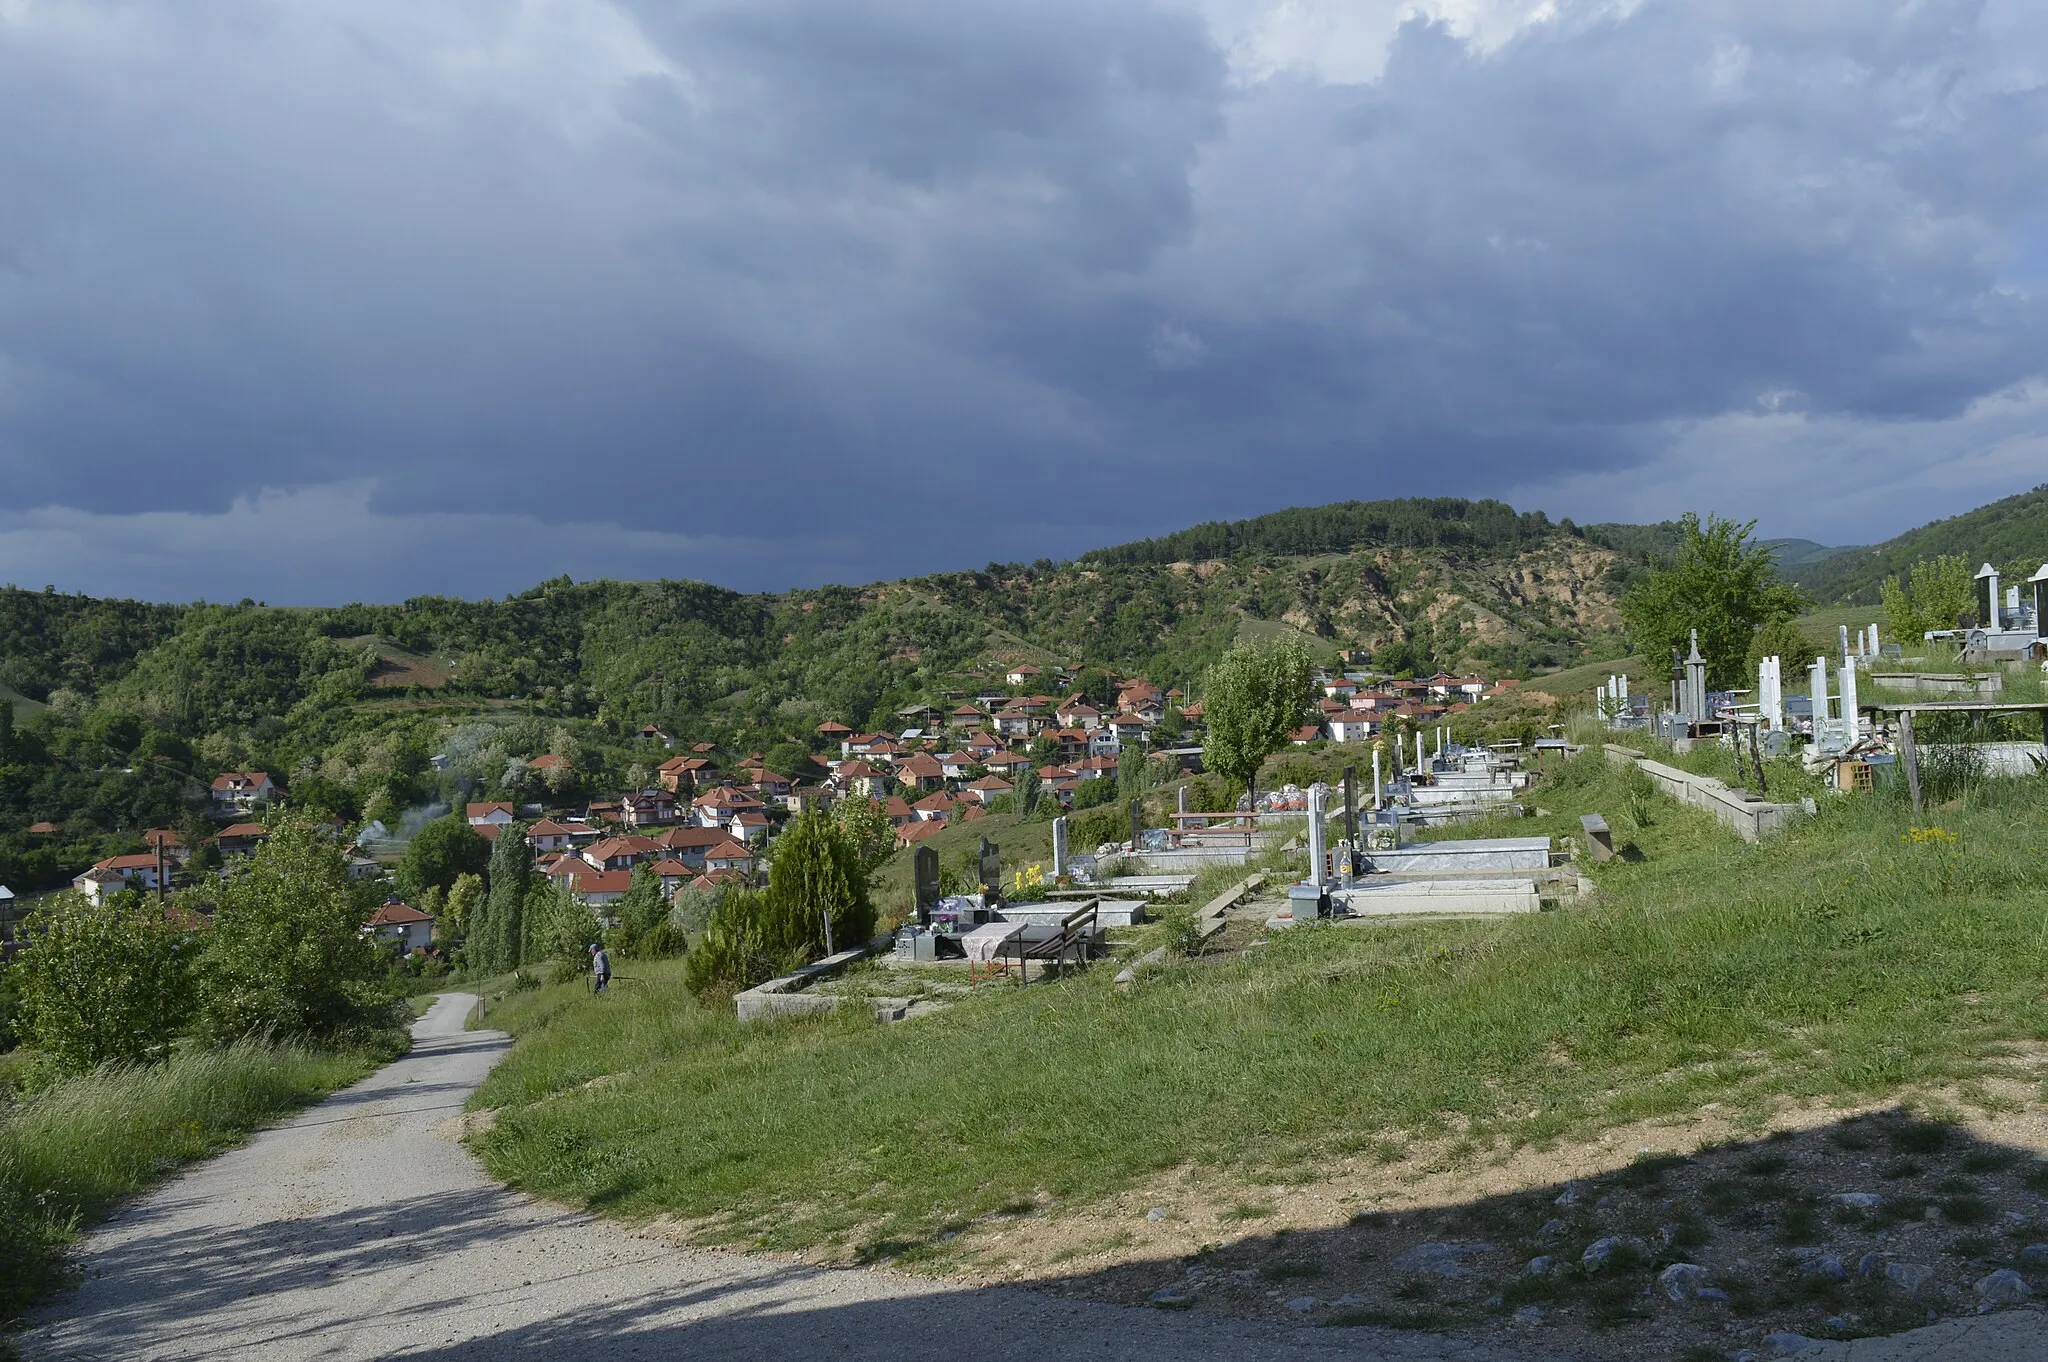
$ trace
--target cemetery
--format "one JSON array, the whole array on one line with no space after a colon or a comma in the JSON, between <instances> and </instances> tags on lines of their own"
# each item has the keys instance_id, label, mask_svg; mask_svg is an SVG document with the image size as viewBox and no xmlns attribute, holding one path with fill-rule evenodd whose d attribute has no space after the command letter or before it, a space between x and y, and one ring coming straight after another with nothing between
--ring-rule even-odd
<instances>
[{"instance_id":1,"label":"cemetery","mask_svg":"<svg viewBox=\"0 0 2048 1362\"><path fill-rule=\"evenodd\" d=\"M1613 743L1606 749L1613 760L1635 763L1675 799L1708 809L1748 838L1770 835L1799 815L1803 806L1769 802L1764 762L1790 754L1836 793L1856 794L1901 781L1916 812L1924 806L1920 767L1930 722L1939 728L1939 742L1973 770L1991 778L2024 777L2048 768L2048 700L2044 700L2043 677L2048 671L2048 563L2029 578L2026 598L2018 586L2001 587L1999 572L1987 562L1976 574L1975 610L1953 629L1928 629L1909 655L1906 642L1884 642L1878 625L1839 626L1834 655L1791 660L1806 681L1803 692L1784 689L1785 657L1762 657L1753 690L1709 692L1696 632L1689 653L1672 665L1668 699L1631 693L1626 675L1611 675L1598 693L1598 714L1609 732L1650 734L1682 756L1698 743L1715 743L1732 753L1738 773L1755 772L1754 794L1656 762L1641 751Z\"/></svg>"}]
</instances>

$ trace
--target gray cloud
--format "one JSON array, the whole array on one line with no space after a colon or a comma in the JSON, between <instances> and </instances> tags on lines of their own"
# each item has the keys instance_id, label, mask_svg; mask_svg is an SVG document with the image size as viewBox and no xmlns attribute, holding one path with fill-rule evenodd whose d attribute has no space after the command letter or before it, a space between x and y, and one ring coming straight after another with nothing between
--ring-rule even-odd
<instances>
[{"instance_id":1,"label":"gray cloud","mask_svg":"<svg viewBox=\"0 0 2048 1362\"><path fill-rule=\"evenodd\" d=\"M461 7L424 0L226 7L0 1L0 575L143 593L309 598L512 589L549 572L700 575L741 587L880 575L1074 550L1199 519L1342 497L1447 492L1541 497L1556 513L1672 515L1709 486L1781 532L1869 536L1922 519L1929 495L1972 496L2033 430L2042 372L2047 19L2016 3L1927 2L1450 3L1398 25L1391 7L1214 0L1203 9L1135 0L912 6L901 0ZM191 537L235 526L299 555L271 590ZM1780 449L1858 498L1787 505ZM373 572L338 538L288 527L341 522L382 547Z\"/></svg>"}]
</instances>

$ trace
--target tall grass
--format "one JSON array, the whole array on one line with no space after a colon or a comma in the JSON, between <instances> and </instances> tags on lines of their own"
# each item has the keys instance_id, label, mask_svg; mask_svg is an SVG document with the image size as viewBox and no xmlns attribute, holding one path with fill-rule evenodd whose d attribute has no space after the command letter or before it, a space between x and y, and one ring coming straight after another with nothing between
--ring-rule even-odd
<instances>
[{"instance_id":1,"label":"tall grass","mask_svg":"<svg viewBox=\"0 0 2048 1362\"><path fill-rule=\"evenodd\" d=\"M544 989L492 1018L523 1037L479 1097L502 1112L481 1150L493 1170L520 1185L626 1213L710 1218L711 1234L789 1247L910 1241L1045 1192L1071 1204L1187 1162L1281 1170L1422 1135L1489 1145L1541 1141L1717 1102L1759 1117L1779 1098L1851 1100L1891 1095L1910 1085L1966 1084L2000 1063L2001 1042L2048 1038L2048 1004L2038 984L2048 960L2048 787L2005 781L2003 789L1922 827L1889 799L1837 800L1772 842L1745 845L1703 813L1663 798L1649 824L1623 832L1642 857L1586 867L1599 886L1596 906L1491 923L1296 929L1237 959L1172 965L1126 996L1100 971L1025 989L993 988L930 1020L883 1028L855 1017L748 1027L688 1003L661 974L605 1000ZM1542 794L1549 816L1516 827L1575 833L1578 813L1623 807L1625 777L1594 754L1567 764Z\"/></svg>"},{"instance_id":2,"label":"tall grass","mask_svg":"<svg viewBox=\"0 0 2048 1362\"><path fill-rule=\"evenodd\" d=\"M122 1199L144 1190L187 1162L214 1153L262 1126L362 1076L390 1054L361 1051L334 1053L249 1041L221 1049L184 1053L154 1067L108 1066L0 1105L0 1281L0 1325L9 1322L67 1280L66 1252L78 1232Z\"/></svg>"}]
</instances>

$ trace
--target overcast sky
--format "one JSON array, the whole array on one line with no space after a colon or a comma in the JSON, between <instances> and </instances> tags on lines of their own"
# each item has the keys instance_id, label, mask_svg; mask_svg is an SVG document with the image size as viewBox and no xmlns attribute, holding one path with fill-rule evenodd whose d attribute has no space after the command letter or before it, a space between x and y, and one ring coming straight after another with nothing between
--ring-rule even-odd
<instances>
[{"instance_id":1,"label":"overcast sky","mask_svg":"<svg viewBox=\"0 0 2048 1362\"><path fill-rule=\"evenodd\" d=\"M746 589L853 580L1051 555L1291 505L1408 494L1492 495L1582 520L1664 518L1692 508L1760 518L1765 533L1864 543L2048 479L2048 7L2035 0L1029 0L175 0L0 0L0 581L139 596L315 602L515 591L551 575L694 576Z\"/></svg>"}]
</instances>

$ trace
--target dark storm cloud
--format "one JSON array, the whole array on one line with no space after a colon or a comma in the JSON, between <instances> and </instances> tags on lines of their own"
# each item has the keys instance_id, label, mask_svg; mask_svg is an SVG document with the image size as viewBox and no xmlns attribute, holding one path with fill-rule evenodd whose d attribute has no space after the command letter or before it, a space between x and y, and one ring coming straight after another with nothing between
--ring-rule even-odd
<instances>
[{"instance_id":1,"label":"dark storm cloud","mask_svg":"<svg viewBox=\"0 0 2048 1362\"><path fill-rule=\"evenodd\" d=\"M2043 364L2044 23L2029 10L1977 2L1577 5L1481 42L1424 18L1400 26L1370 82L1332 80L1318 64L1231 69L1218 14L1132 0L666 4L111 6L0 0L0 576L154 594L325 596L504 590L550 572L702 575L740 586L877 575L1076 550L1193 520L1355 495L1516 492L1566 514L1673 514L1709 463L1737 511L1765 511L1782 468L1858 482L1858 518L1921 519L1929 464L1963 469L1934 497L1971 498L2023 460ZM260 571L205 551L224 534L276 542L291 564ZM1828 534L1847 504L1817 502L1795 531Z\"/></svg>"}]
</instances>

